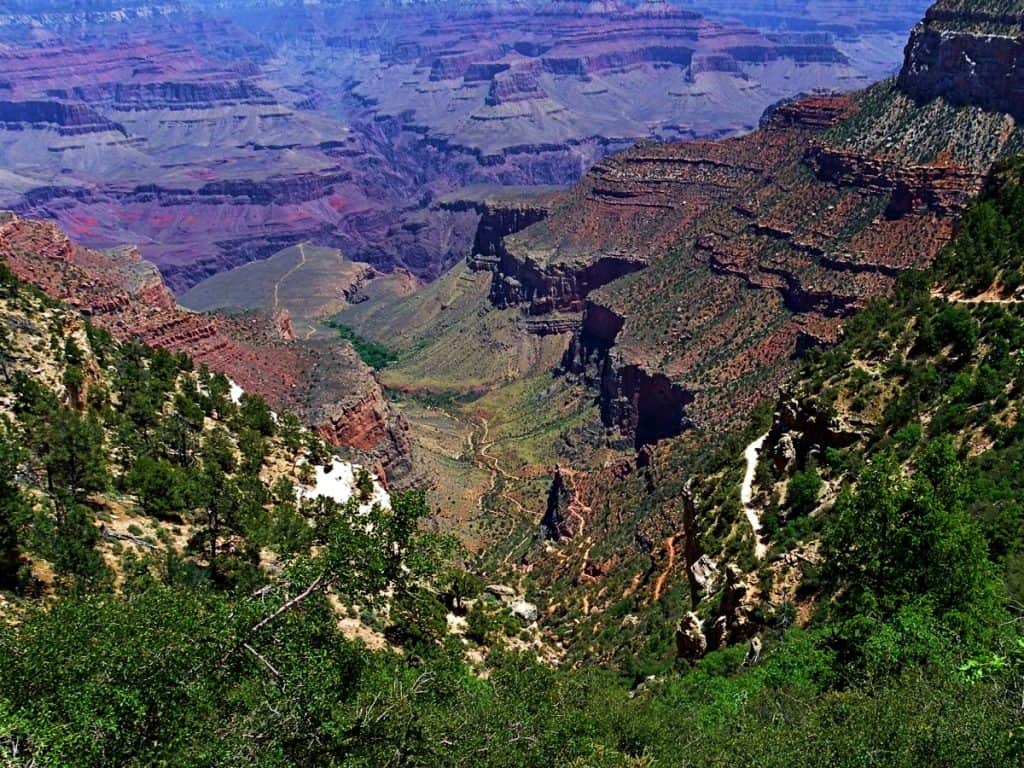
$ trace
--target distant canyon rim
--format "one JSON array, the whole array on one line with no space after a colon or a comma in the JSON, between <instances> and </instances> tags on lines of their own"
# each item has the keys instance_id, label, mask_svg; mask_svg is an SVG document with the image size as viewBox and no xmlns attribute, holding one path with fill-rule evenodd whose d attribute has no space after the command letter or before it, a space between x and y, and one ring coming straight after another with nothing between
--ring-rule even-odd
<instances>
[{"instance_id":1,"label":"distant canyon rim","mask_svg":"<svg viewBox=\"0 0 1024 768\"><path fill-rule=\"evenodd\" d=\"M804 92L858 89L896 70L907 33L926 5L921 0L871 4L852 15L843 3L794 1L713 6L698 2L420 2L335 2L307 5L241 0L210 3L64 2L21 0L0 16L0 206L25 217L51 219L85 247L133 246L159 267L169 287L179 295L211 276L304 242L338 248L350 259L432 280L472 252L485 197L498 189L560 187L576 182L596 161L644 139L667 140L726 137L751 131L769 105Z\"/></svg>"}]
</instances>

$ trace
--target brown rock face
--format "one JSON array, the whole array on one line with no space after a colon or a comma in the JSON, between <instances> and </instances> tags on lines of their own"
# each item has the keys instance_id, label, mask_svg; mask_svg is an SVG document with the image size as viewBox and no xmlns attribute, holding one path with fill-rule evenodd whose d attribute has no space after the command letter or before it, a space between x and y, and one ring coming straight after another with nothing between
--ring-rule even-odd
<instances>
[{"instance_id":1,"label":"brown rock face","mask_svg":"<svg viewBox=\"0 0 1024 768\"><path fill-rule=\"evenodd\" d=\"M690 612L677 624L675 635L676 648L678 657L686 660L692 664L704 656L708 648L708 640L703 631L703 623L695 613Z\"/></svg>"},{"instance_id":2,"label":"brown rock face","mask_svg":"<svg viewBox=\"0 0 1024 768\"><path fill-rule=\"evenodd\" d=\"M20 278L72 306L118 338L139 340L149 345L189 354L198 365L229 376L247 391L261 395L275 407L291 409L302 415L334 444L355 450L372 460L393 485L412 478L406 427L402 418L390 410L374 377L350 347L332 342L301 343L288 339L282 319L257 315L226 317L194 313L178 307L154 266L142 260L132 248L103 253L78 246L52 224L9 217L0 221L0 259Z\"/></svg>"},{"instance_id":3,"label":"brown rock face","mask_svg":"<svg viewBox=\"0 0 1024 768\"><path fill-rule=\"evenodd\" d=\"M941 97L955 104L976 106L988 110L1010 114L1018 120L1024 117L1024 4L1015 2L996 4L968 3L943 0L929 10L924 21L915 28L907 48L907 63L899 77L899 87L916 100L926 102Z\"/></svg>"},{"instance_id":4,"label":"brown rock face","mask_svg":"<svg viewBox=\"0 0 1024 768\"><path fill-rule=\"evenodd\" d=\"M1021 144L1010 105L986 101L961 108L919 90L919 74L933 71L927 49L911 43L900 83L886 82L854 96L819 95L779 104L765 113L759 130L740 138L659 145L644 144L598 163L575 188L555 202L547 219L504 239L491 297L498 306L519 305L527 315L542 317L549 311L582 311L582 321L562 365L600 391L602 419L640 447L694 426L709 428L745 415L754 404L772 396L806 348L834 340L844 318L871 298L889 290L901 271L927 266L951 235L956 216L981 189L993 161ZM970 76L1012 87L1010 69L972 68L960 57ZM1014 67L1001 51L1006 41L995 40L987 55Z\"/></svg>"},{"instance_id":5,"label":"brown rock face","mask_svg":"<svg viewBox=\"0 0 1024 768\"><path fill-rule=\"evenodd\" d=\"M598 159L644 138L672 139L721 136L751 129L765 106L804 88L870 83L882 59L895 64L894 51L876 57L872 44L840 51L819 21L805 31L767 35L733 22L717 22L667 3L415 2L162 3L58 4L28 0L0 8L0 164L9 174L0 187L0 205L27 217L52 219L78 241L95 249L136 242L145 258L157 264L177 295L208 277L302 242L341 248L348 257L388 270L397 266L429 280L467 254L476 220L433 203L456 190L482 185L564 185L574 182Z\"/></svg>"},{"instance_id":6,"label":"brown rock face","mask_svg":"<svg viewBox=\"0 0 1024 768\"><path fill-rule=\"evenodd\" d=\"M820 178L839 184L892 196L885 214L893 219L908 214L934 214L948 216L957 214L970 199L980 192L984 182L984 174L952 164L944 166L940 164L906 166L890 160L824 146L813 146L808 153L807 162ZM877 264L877 268L894 270L892 266Z\"/></svg>"}]
</instances>

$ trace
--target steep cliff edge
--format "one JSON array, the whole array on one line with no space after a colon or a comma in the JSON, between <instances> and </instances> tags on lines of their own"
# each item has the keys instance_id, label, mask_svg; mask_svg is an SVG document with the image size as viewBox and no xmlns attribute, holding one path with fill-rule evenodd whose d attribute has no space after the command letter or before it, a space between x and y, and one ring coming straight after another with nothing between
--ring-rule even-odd
<instances>
[{"instance_id":1,"label":"steep cliff edge","mask_svg":"<svg viewBox=\"0 0 1024 768\"><path fill-rule=\"evenodd\" d=\"M451 212L434 201L468 186L563 185L573 183L597 160L642 138L715 137L751 129L764 107L803 88L868 84L875 65L859 52L844 53L820 30L769 36L732 22L716 22L668 4L478 3L151 3L136 0L122 5L20 3L0 10L0 164L12 175L0 177L0 206L31 218L51 219L87 247L106 248L133 242L179 295L209 277L303 242L333 247L385 271L397 267L431 280L467 254L476 216Z\"/></svg>"},{"instance_id":2,"label":"steep cliff edge","mask_svg":"<svg viewBox=\"0 0 1024 768\"><path fill-rule=\"evenodd\" d=\"M199 364L227 375L247 391L261 395L273 405L299 412L333 444L346 447L366 457L394 486L410 480L409 444L405 420L390 409L374 376L348 345L332 341L298 342L281 336L282 319L259 314L228 316L199 314L180 308L153 265L142 260L133 248L105 252L81 248L52 224L27 220L6 213L0 223L0 259L20 278L82 312L119 339L137 339L149 345L187 353Z\"/></svg>"},{"instance_id":3,"label":"steep cliff edge","mask_svg":"<svg viewBox=\"0 0 1024 768\"><path fill-rule=\"evenodd\" d=\"M987 110L1007 113L1019 120L1024 116L1024 7L1016 2L965 2L961 0L942 0L929 9L923 22L914 29L907 47L907 61L898 79L900 90L920 102L942 98L954 104L976 106Z\"/></svg>"},{"instance_id":4,"label":"steep cliff edge","mask_svg":"<svg viewBox=\"0 0 1024 768\"><path fill-rule=\"evenodd\" d=\"M584 310L582 323L563 364L599 389L604 420L638 445L693 427L709 428L743 416L782 383L806 348L835 340L843 319L871 297L888 292L901 271L928 266L951 235L957 214L983 187L993 161L1022 147L1013 94L1016 62L1002 47L1024 41L1024 29L1001 20L1003 35L992 34L987 15L957 13L952 3L940 3L914 33L900 77L851 96L815 96L781 104L765 113L760 130L735 140L639 146L597 164L581 183L556 203L545 221L507 238L491 296L499 306L518 305L529 315L555 310ZM992 79L991 97L951 99L922 83L941 83L936 64L982 85ZM919 38L953 23L976 56L937 54ZM1002 66L980 64L983 53Z\"/></svg>"}]
</instances>

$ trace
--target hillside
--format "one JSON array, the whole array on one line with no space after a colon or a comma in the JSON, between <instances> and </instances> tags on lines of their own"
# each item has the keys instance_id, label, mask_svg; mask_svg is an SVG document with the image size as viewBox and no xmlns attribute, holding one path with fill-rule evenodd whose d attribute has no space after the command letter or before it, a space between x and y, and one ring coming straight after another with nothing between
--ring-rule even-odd
<instances>
[{"instance_id":1,"label":"hillside","mask_svg":"<svg viewBox=\"0 0 1024 768\"><path fill-rule=\"evenodd\" d=\"M552 429L540 463L504 449L505 466L528 478L560 461L581 470L609 462L608 448L628 462L630 451L689 431L710 432L743 422L794 373L800 356L813 346L834 344L844 319L874 296L889 292L902 271L928 266L952 234L957 214L982 189L991 164L1024 148L1009 94L1002 102L950 100L941 92L926 92L921 73L957 91L961 68L980 90L1012 92L1019 74L1001 48L1003 39L971 32L971 18L938 6L912 34L901 75L850 95L818 95L785 102L765 112L759 130L733 139L658 144L644 143L600 162L570 191L541 200L492 200L484 206L471 257L437 284L470 284L466 270L492 275L487 299L462 297L456 313L426 293L386 301L388 322L376 323L375 299L342 310L338 318L368 337L416 339L384 380L407 394L423 388L435 394L442 380L451 394L494 392L495 407L477 408L487 419L508 408L508 399L497 393L521 376L553 390L581 383L597 396L601 421L580 432L576 422L560 432ZM944 53L920 42L939 24L963 24L956 47ZM563 349L560 361L543 370L533 349ZM529 401L509 391L516 408L544 414L544 401ZM971 69L957 52L967 43L978 48L970 59L992 64Z\"/></svg>"},{"instance_id":2,"label":"hillside","mask_svg":"<svg viewBox=\"0 0 1024 768\"><path fill-rule=\"evenodd\" d=\"M692 530L667 545L702 581L683 589L660 578L607 608L575 614L575 632L593 638L583 658L617 662L607 672L539 664L518 635L539 617L545 633L560 629L558 605L601 574L566 559L566 591L552 591L541 614L530 602L505 603L514 587L488 586L446 565L445 543L412 531L424 509L422 495L393 496L386 506L358 509L359 493L384 501L379 487L354 477L351 502L292 499L323 444L247 394L232 402L230 381L194 371L187 358L116 341L8 274L0 275L0 317L5 334L1 503L5 598L0 638L0 750L9 765L274 765L609 766L943 766L1013 765L1021 758L1020 678L1024 656L1017 626L1021 535L1018 347L1024 325L1019 303L1006 291L1020 266L1018 242L1006 238L1006 223L1020 216L1024 176L1019 163L999 169L1000 185L966 213L962 234L931 273L907 273L893 297L878 299L852 317L843 343L807 361L794 386L795 410L783 403L757 466L755 505L771 547L755 575L713 562L707 523L714 518L747 525L735 506L719 505L716 489L738 495L744 434L724 435L722 449L674 467L705 472L693 484L667 472L666 457L606 488L607 510L623 497L679 504L683 526L695 525L708 552L692 562ZM993 261L991 285L961 280L982 239L1007 246L1010 257ZM831 420L809 419L807 408L831 409Z\"/></svg>"},{"instance_id":3,"label":"hillside","mask_svg":"<svg viewBox=\"0 0 1024 768\"><path fill-rule=\"evenodd\" d=\"M1022 149L1014 115L998 108L909 93L916 72L937 69L912 42L901 76L848 96L815 96L782 104L766 113L759 132L723 141L641 145L601 162L572 190L542 201L491 200L485 208L472 257L424 293L370 300L342 311L339 318L372 338L378 317L387 314L382 337L411 340L382 379L401 399L423 444L455 486L491 489L479 505L454 492L444 499L485 530L500 532L481 561L489 572L526 574L553 608L549 627L575 658L645 659L640 643L664 663L671 659L674 624L691 603L715 616L726 563L736 563L748 588L757 582L759 545L750 526L759 485L748 478L749 497L739 492L762 435L771 451L780 451L772 410L800 419L787 402L769 406L800 372L803 359L842 340L846 322L944 253L966 206L993 182L992 169ZM1015 245L995 245L988 233L954 277L974 289L951 297L1011 300L1016 289ZM807 550L786 551L774 577L786 588L749 591L750 602L792 600ZM972 76L1011 84L1020 73L977 69ZM974 16L945 14L943 24L961 23L969 36ZM913 39L929 34L940 6L913 32ZM965 59L942 55L951 78ZM442 414L464 427L437 430ZM972 45L1003 45L980 34ZM1008 239L1012 216L996 232Z\"/></svg>"},{"instance_id":4,"label":"hillside","mask_svg":"<svg viewBox=\"0 0 1024 768\"><path fill-rule=\"evenodd\" d=\"M810 94L769 107L755 131L723 139L640 144L600 161L570 190L498 191L488 184L439 197L437 209L477 222L471 255L428 284L399 269L387 274L308 241L199 285L187 297L202 313L179 307L155 268L130 248L91 250L50 225L7 213L0 222L0 759L9 766L167 766L535 768L1011 766L1024 762L1024 141L1018 126L1023 0L939 0L911 33L900 73L859 92ZM436 75L484 76L459 54L482 13L503 34L508 15L526 11L573 31L564 42L596 76L606 69L585 29L605 42L610 11L631 22L610 36L632 51L632 24L701 22L665 3L502 3L480 0L429 32L442 47ZM778 27L835 5L782 0L748 8ZM224 0L223 7L248 9L250 29L297 18L262 0ZM337 0L298 15L367 14L366 3ZM376 52L384 36L354 25L344 44ZM863 26L896 24L901 10L870 2ZM384 69L424 52L404 38ZM850 16L834 10L836 34L851 36ZM415 4L430 19L451 6L433 1Z\"/></svg>"},{"instance_id":5,"label":"hillside","mask_svg":"<svg viewBox=\"0 0 1024 768\"><path fill-rule=\"evenodd\" d=\"M247 391L265 397L275 408L293 410L334 445L357 453L394 485L413 480L404 422L388 405L372 372L361 362L351 346L329 339L297 339L288 307L274 307L265 312L223 315L193 313L178 306L155 268L130 247L106 252L83 248L51 224L1 214L0 219L0 259L13 273L58 299L65 300L120 340L132 339L176 353L186 353L210 370L229 376Z\"/></svg>"}]
</instances>

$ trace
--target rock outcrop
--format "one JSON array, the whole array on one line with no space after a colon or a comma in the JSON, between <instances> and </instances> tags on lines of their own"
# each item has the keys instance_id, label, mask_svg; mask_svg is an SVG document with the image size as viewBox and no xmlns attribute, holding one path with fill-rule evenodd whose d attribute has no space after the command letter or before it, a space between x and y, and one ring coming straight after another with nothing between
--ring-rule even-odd
<instances>
[{"instance_id":1,"label":"rock outcrop","mask_svg":"<svg viewBox=\"0 0 1024 768\"><path fill-rule=\"evenodd\" d=\"M558 541L574 538L583 532L590 509L580 497L573 471L556 466L554 470L552 482L548 492L546 509L541 524L548 538Z\"/></svg>"},{"instance_id":2,"label":"rock outcrop","mask_svg":"<svg viewBox=\"0 0 1024 768\"><path fill-rule=\"evenodd\" d=\"M689 612L677 625L675 632L675 639L677 654L680 659L684 659L692 664L704 656L708 649L708 641L704 633L702 622L695 612Z\"/></svg>"},{"instance_id":3,"label":"rock outcrop","mask_svg":"<svg viewBox=\"0 0 1024 768\"><path fill-rule=\"evenodd\" d=\"M961 107L938 94L924 94L910 82L933 67L927 50L911 43L901 77L852 96L818 95L780 103L766 112L757 131L741 138L658 145L642 144L597 164L575 188L556 201L543 221L505 239L492 290L492 302L538 317L551 310L582 312L582 322L564 358L563 369L580 376L600 393L602 419L639 447L692 427L709 428L746 415L754 404L772 396L807 348L835 340L843 319L872 297L890 290L900 272L927 266L952 234L955 217L983 187L993 161L1024 143L1010 106L980 102ZM1013 77L989 67L976 69L965 59L960 63L973 77L997 79L999 88ZM1001 60L1004 41L992 39L988 55ZM932 28L935 13L921 29Z\"/></svg>"},{"instance_id":4,"label":"rock outcrop","mask_svg":"<svg viewBox=\"0 0 1024 768\"><path fill-rule=\"evenodd\" d=\"M808 458L814 455L822 455L827 448L846 448L854 444L864 437L862 426L842 422L836 417L822 414L809 403L802 403L784 393L774 414L771 428L764 444L764 454L770 457L775 471L778 475L787 474L804 466Z\"/></svg>"},{"instance_id":5,"label":"rock outcrop","mask_svg":"<svg viewBox=\"0 0 1024 768\"><path fill-rule=\"evenodd\" d=\"M83 104L58 101L0 101L0 123L5 131L21 131L39 128L55 130L61 137L76 136L93 133L115 132L127 136L124 127L105 118Z\"/></svg>"},{"instance_id":6,"label":"rock outcrop","mask_svg":"<svg viewBox=\"0 0 1024 768\"><path fill-rule=\"evenodd\" d=\"M927 13L923 22L914 29L907 47L907 64L901 72L898 80L900 89L921 103L942 98L954 104L975 106L987 110L1010 114L1017 120L1024 118L1024 4L1017 2L995 2L965 3L960 0L940 0Z\"/></svg>"},{"instance_id":7,"label":"rock outcrop","mask_svg":"<svg viewBox=\"0 0 1024 768\"><path fill-rule=\"evenodd\" d=\"M746 640L755 627L749 618L752 607L751 589L745 580L742 572L736 565L730 564L726 569L726 580L717 606L707 621L702 620L696 612L691 611L677 624L675 632L676 651L679 658L694 663L707 653Z\"/></svg>"},{"instance_id":8,"label":"rock outcrop","mask_svg":"<svg viewBox=\"0 0 1024 768\"><path fill-rule=\"evenodd\" d=\"M804 87L868 82L873 57L847 58L821 30L765 35L737 24L715 22L668 4L478 3L139 3L112 8L23 3L0 12L0 166L0 204L27 217L51 219L88 247L106 248L133 242L179 295L211 275L305 242L341 248L348 257L388 270L397 266L429 280L467 254L477 224L473 212L452 210L436 201L468 187L573 183L597 160L640 139L718 136L752 128L763 107ZM478 230L477 253L495 256L485 228Z\"/></svg>"}]
</instances>

